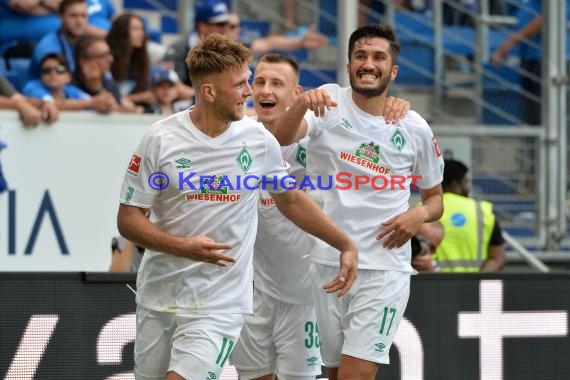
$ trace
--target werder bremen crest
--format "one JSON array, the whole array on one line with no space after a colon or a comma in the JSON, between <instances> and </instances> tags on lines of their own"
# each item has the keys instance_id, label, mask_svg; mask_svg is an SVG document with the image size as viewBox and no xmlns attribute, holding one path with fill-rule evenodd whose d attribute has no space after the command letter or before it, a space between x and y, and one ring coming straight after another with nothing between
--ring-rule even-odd
<instances>
[{"instance_id":1,"label":"werder bremen crest","mask_svg":"<svg viewBox=\"0 0 570 380\"><path fill-rule=\"evenodd\" d=\"M300 164L302 166L306 168L306 150L303 146L299 144L298 147L296 155L296 162Z\"/></svg>"},{"instance_id":2,"label":"werder bremen crest","mask_svg":"<svg viewBox=\"0 0 570 380\"><path fill-rule=\"evenodd\" d=\"M244 173L245 174L247 173L253 163L253 159L250 154L245 145L236 157L236 161Z\"/></svg>"},{"instance_id":3,"label":"werder bremen crest","mask_svg":"<svg viewBox=\"0 0 570 380\"><path fill-rule=\"evenodd\" d=\"M398 128L396 130L393 134L390 139L390 141L394 146L398 152L401 152L405 146L406 145L406 141L403 135Z\"/></svg>"},{"instance_id":4,"label":"werder bremen crest","mask_svg":"<svg viewBox=\"0 0 570 380\"><path fill-rule=\"evenodd\" d=\"M380 147L372 142L366 144L362 143L355 153L355 156L362 158L373 163L378 164L379 160Z\"/></svg>"},{"instance_id":5,"label":"werder bremen crest","mask_svg":"<svg viewBox=\"0 0 570 380\"><path fill-rule=\"evenodd\" d=\"M205 194L228 194L228 187L226 186L220 187L223 180L223 176L217 176L213 175L209 178L204 178L202 188L200 189L200 193Z\"/></svg>"}]
</instances>

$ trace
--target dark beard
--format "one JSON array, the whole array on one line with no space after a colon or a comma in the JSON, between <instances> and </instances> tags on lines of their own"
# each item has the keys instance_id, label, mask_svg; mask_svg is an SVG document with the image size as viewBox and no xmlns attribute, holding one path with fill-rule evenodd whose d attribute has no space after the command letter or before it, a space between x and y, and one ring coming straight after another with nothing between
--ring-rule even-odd
<instances>
[{"instance_id":1,"label":"dark beard","mask_svg":"<svg viewBox=\"0 0 570 380\"><path fill-rule=\"evenodd\" d=\"M367 88L357 87L355 83L357 79L353 76L350 76L350 84L353 91L367 98L371 98L376 97L380 95L386 91L388 87L390 82L389 77L383 78L377 88Z\"/></svg>"}]
</instances>

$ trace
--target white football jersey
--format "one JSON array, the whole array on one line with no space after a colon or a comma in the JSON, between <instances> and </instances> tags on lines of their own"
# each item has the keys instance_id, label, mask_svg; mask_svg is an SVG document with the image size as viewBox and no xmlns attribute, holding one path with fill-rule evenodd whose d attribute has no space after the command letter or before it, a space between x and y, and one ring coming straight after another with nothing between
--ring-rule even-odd
<instances>
[{"instance_id":1,"label":"white football jersey","mask_svg":"<svg viewBox=\"0 0 570 380\"><path fill-rule=\"evenodd\" d=\"M187 110L156 122L146 133L132 158L123 182L120 200L122 204L152 209L152 221L161 229L173 235L190 237L204 235L218 242L231 244L232 248L224 253L236 258L236 264L223 267L149 250L145 253L137 278L137 303L152 310L191 313L252 313L252 257L257 227L257 207L259 200L259 190L253 187L261 183L262 176L278 179L287 176L287 166L282 157L278 142L261 124L248 117L232 123L224 133L214 138L205 135L192 124ZM284 191L276 187L273 192Z\"/></svg>"},{"instance_id":2,"label":"white football jersey","mask_svg":"<svg viewBox=\"0 0 570 380\"><path fill-rule=\"evenodd\" d=\"M440 184L443 177L443 158L429 125L420 115L412 110L396 124L387 124L382 116L372 116L356 106L351 97L352 88L342 88L334 83L322 86L339 105L326 112L325 117L316 117L311 110L304 115L308 123L310 140L307 149L309 153L307 171L316 189L309 194L320 204L327 215L357 243L359 250L359 268L413 272L411 265L411 248L409 242L399 248L389 250L382 247L385 238L379 241L375 238L382 228L381 223L407 210L410 193L411 175L422 176L415 180L417 187L427 189ZM316 263L339 266L338 252L317 239L312 258ZM320 190L316 184L319 179L322 185ZM356 175L361 183L357 188ZM362 184L368 178L369 184Z\"/></svg>"},{"instance_id":3,"label":"white football jersey","mask_svg":"<svg viewBox=\"0 0 570 380\"><path fill-rule=\"evenodd\" d=\"M299 305L309 305L313 303L312 299L311 284L308 269L310 262L310 254L313 244L313 237L297 227L294 223L283 216L276 206L273 199L267 191L261 191L259 206L259 220L253 260L255 289L260 291L282 302ZM298 188L306 172L306 148L308 136L296 143L281 148L283 157L290 166L289 174L296 178Z\"/></svg>"}]
</instances>

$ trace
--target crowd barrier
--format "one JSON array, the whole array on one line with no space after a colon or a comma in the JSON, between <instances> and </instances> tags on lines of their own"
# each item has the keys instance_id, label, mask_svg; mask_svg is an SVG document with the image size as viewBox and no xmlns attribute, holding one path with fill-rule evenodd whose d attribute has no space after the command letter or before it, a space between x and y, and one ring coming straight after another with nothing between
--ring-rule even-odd
<instances>
[{"instance_id":1,"label":"crowd barrier","mask_svg":"<svg viewBox=\"0 0 570 380\"><path fill-rule=\"evenodd\" d=\"M23 127L15 112L0 111L0 140L7 144L0 157L4 174L10 189L0 195L0 271L105 271L109 267L111 254L111 238L117 234L116 221L121 184L132 155L144 132L159 117L143 115L101 115L88 112L72 112L62 113L59 121L51 125L41 125L34 128Z\"/></svg>"},{"instance_id":2,"label":"crowd barrier","mask_svg":"<svg viewBox=\"0 0 570 380\"><path fill-rule=\"evenodd\" d=\"M390 355L391 364L380 368L377 379L388 380L459 379L503 380L567 379L570 372L570 338L568 334L568 315L570 311L570 274L508 274L486 275L422 274L413 277L409 302L404 318L398 330ZM134 274L84 273L0 273L0 378L24 380L33 379L134 379L132 374L135 331L135 309L134 294L125 285L134 286ZM226 379L235 378L235 372L228 370L223 373Z\"/></svg>"}]
</instances>

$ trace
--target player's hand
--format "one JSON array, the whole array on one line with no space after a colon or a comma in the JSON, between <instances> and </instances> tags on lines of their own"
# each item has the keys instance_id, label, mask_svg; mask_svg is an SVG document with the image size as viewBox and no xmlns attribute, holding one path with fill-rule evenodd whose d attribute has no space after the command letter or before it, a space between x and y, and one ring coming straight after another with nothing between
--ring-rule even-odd
<instances>
[{"instance_id":1,"label":"player's hand","mask_svg":"<svg viewBox=\"0 0 570 380\"><path fill-rule=\"evenodd\" d=\"M200 261L224 267L236 261L234 257L225 254L221 251L231 249L231 244L223 243L219 243L208 237L204 236L197 236L185 239L185 244L180 255L196 261Z\"/></svg>"},{"instance_id":2,"label":"player's hand","mask_svg":"<svg viewBox=\"0 0 570 380\"><path fill-rule=\"evenodd\" d=\"M354 282L357 276L357 270L358 252L356 246L340 253L340 268L339 275L337 276L331 281L323 286L327 293L333 293L338 291L337 295L340 297L348 293Z\"/></svg>"},{"instance_id":3,"label":"player's hand","mask_svg":"<svg viewBox=\"0 0 570 380\"><path fill-rule=\"evenodd\" d=\"M325 111L337 106L337 103L333 100L331 98L327 91L322 89L315 89L304 92L299 97L310 110L314 112L315 116L320 117L325 116Z\"/></svg>"},{"instance_id":4,"label":"player's hand","mask_svg":"<svg viewBox=\"0 0 570 380\"><path fill-rule=\"evenodd\" d=\"M381 223L384 228L376 237L377 241L387 236L389 237L383 242L383 247L390 249L403 246L413 236L417 234L426 217L425 212L421 207L416 207L394 217Z\"/></svg>"},{"instance_id":5,"label":"player's hand","mask_svg":"<svg viewBox=\"0 0 570 380\"><path fill-rule=\"evenodd\" d=\"M411 104L407 100L391 96L386 98L383 111L383 115L387 123L397 123L399 120L404 118L411 107Z\"/></svg>"}]
</instances>

